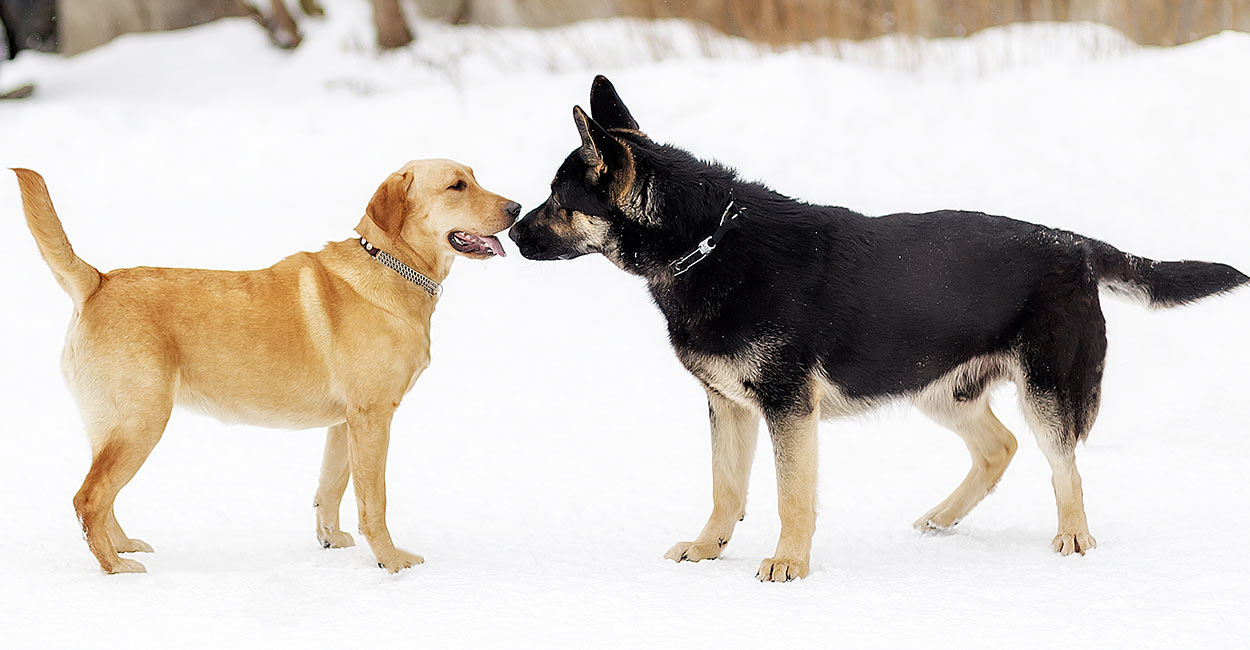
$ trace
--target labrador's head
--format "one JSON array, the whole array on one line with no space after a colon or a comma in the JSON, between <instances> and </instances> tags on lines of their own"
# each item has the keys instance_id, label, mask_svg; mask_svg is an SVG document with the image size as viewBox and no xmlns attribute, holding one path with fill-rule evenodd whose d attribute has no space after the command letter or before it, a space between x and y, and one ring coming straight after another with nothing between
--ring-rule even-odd
<instances>
[{"instance_id":1,"label":"labrador's head","mask_svg":"<svg viewBox=\"0 0 1250 650\"><path fill-rule=\"evenodd\" d=\"M520 213L521 206L515 202L486 190L476 181L472 169L455 161L443 159L411 161L389 176L379 187L367 207L366 217L393 242L403 244L417 251L444 256L461 255L476 259L485 259L505 253L502 245L494 235L510 227Z\"/></svg>"}]
</instances>

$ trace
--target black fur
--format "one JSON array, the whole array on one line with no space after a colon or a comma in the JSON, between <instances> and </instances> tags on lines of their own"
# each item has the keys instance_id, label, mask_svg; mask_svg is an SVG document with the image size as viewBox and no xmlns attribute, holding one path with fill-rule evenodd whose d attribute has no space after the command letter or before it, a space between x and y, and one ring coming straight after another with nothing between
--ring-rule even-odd
<instances>
[{"instance_id":1,"label":"black fur","mask_svg":"<svg viewBox=\"0 0 1250 650\"><path fill-rule=\"evenodd\" d=\"M1096 414L1106 341L1098 287L1107 283L1141 292L1156 306L1178 305L1240 286L1249 278L1228 266L1203 262L1156 262L1128 255L1102 242L1066 232L998 216L950 210L869 218L845 208L807 204L738 177L732 170L644 136L609 82L600 76L592 89L593 120L576 111L583 144L563 161L552 183L552 197L513 226L511 236L524 256L533 259L561 259L600 251L627 271L646 278L653 299L667 318L671 343L683 360L691 354L730 357L761 341L773 341L759 366L762 379L743 386L769 420L812 408L809 392L817 372L850 397L869 400L914 394L970 359L1003 355L1023 368L1026 395L1037 402L1065 448L1085 436ZM714 231L731 197L743 210L739 228L729 232L708 259L676 278L670 265ZM974 400L1009 370L992 364L989 370L959 378L951 400ZM609 234L591 242L574 225L581 219Z\"/></svg>"}]
</instances>

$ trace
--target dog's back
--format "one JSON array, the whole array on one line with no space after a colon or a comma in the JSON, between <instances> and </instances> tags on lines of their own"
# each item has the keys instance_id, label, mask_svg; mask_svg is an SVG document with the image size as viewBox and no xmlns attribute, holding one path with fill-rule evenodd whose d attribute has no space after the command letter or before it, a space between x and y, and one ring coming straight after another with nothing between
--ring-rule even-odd
<instances>
[{"instance_id":1,"label":"dog's back","mask_svg":"<svg viewBox=\"0 0 1250 650\"><path fill-rule=\"evenodd\" d=\"M174 389L174 401L226 421L295 428L329 425L341 420L344 404L339 400L328 400L325 387L332 382L330 330L317 325L327 318L325 294L333 290L334 282L316 256L298 255L263 270L237 271L141 267L115 270L104 275L100 288L81 309L68 336L76 357L64 365L72 386L82 383L75 380L83 365L116 356L115 371L136 374L138 367L149 370L143 375L167 377Z\"/></svg>"},{"instance_id":2,"label":"dog's back","mask_svg":"<svg viewBox=\"0 0 1250 650\"><path fill-rule=\"evenodd\" d=\"M61 364L68 383L83 405L114 404L121 397L95 394L109 386L123 386L146 398L135 400L153 408L152 420L162 420L168 399L227 421L296 428L331 425L342 420L347 396L344 390L326 387L351 381L337 355L360 345L342 335L371 330L384 339L386 329L381 322L355 323L350 327L332 327L331 323L353 318L353 312L340 306L354 291L349 281L369 283L348 258L359 246L334 242L318 254L297 253L266 269L242 271L141 267L119 269L102 274L75 254L56 215L43 178L31 170L17 169L25 213L40 252L76 306ZM424 347L402 337L389 337L402 358L420 360ZM106 421L111 417L101 412L95 416Z\"/></svg>"},{"instance_id":3,"label":"dog's back","mask_svg":"<svg viewBox=\"0 0 1250 650\"><path fill-rule=\"evenodd\" d=\"M963 211L941 211L921 214L896 214L872 219L844 215L828 233L826 246L839 252L828 260L832 278L808 287L793 287L790 291L821 295L840 326L833 346L825 348L824 365L831 378L856 395L899 394L917 390L970 358L1030 347L1038 336L1059 337L1064 332L1055 330L1078 310L1097 311L1100 287L1146 299L1152 307L1176 306L1236 288L1248 278L1228 265L1205 262L1158 262L1126 254L1103 242L1068 232L1003 217ZM1054 341L1061 348L1076 343ZM766 227L786 227L774 222ZM748 236L742 244L753 246Z\"/></svg>"}]
</instances>

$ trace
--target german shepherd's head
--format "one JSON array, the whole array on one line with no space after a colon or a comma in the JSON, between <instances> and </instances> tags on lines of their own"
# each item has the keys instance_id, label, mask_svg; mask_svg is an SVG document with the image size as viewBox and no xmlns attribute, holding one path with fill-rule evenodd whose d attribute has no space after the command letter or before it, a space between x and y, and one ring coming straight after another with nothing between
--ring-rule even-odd
<instances>
[{"instance_id":1,"label":"german shepherd's head","mask_svg":"<svg viewBox=\"0 0 1250 650\"><path fill-rule=\"evenodd\" d=\"M572 112L582 143L563 161L551 183L551 196L512 227L510 236L524 257L537 260L571 259L590 253L601 253L625 270L647 276L664 268L712 231L726 203L734 172L718 165L701 161L682 149L654 142L643 132L607 78L598 75L591 86L590 117L577 105Z\"/></svg>"}]
</instances>

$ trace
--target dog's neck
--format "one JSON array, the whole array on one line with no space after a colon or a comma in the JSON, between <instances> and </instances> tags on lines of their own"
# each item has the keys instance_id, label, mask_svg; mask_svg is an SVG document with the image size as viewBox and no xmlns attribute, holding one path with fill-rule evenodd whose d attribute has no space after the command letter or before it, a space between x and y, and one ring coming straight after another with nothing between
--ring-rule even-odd
<instances>
[{"instance_id":1,"label":"dog's neck","mask_svg":"<svg viewBox=\"0 0 1250 650\"><path fill-rule=\"evenodd\" d=\"M618 259L613 260L623 269L646 278L652 283L666 284L674 279L675 270L673 264L687 255L702 241L714 234L721 225L721 219L734 196L734 183L727 185L723 183L700 182L687 184L680 199L658 206L657 219L665 225L663 234L658 235L654 232L639 232L623 247L627 250L617 252Z\"/></svg>"},{"instance_id":2,"label":"dog's neck","mask_svg":"<svg viewBox=\"0 0 1250 650\"><path fill-rule=\"evenodd\" d=\"M375 224L365 216L354 230L373 245L436 283L441 284L449 274L454 255L449 252L445 254L439 254L437 245L414 247L399 238L393 238Z\"/></svg>"}]
</instances>

